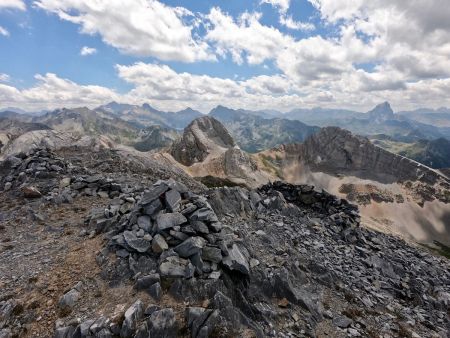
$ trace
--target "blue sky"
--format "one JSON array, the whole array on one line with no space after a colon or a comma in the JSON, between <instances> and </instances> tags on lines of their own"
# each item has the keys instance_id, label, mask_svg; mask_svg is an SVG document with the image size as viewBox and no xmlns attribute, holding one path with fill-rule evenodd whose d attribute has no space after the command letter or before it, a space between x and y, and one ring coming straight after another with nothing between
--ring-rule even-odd
<instances>
[{"instance_id":1,"label":"blue sky","mask_svg":"<svg viewBox=\"0 0 450 338\"><path fill-rule=\"evenodd\" d=\"M445 91L450 87L450 56L449 25L444 21L447 9L437 10L441 0L419 0L412 4L394 4L386 0L377 0L368 5L363 1L329 0L179 1L133 0L125 1L57 0L0 0L0 108L13 105L27 109L50 109L62 106L86 105L92 107L112 99L138 104L149 102L158 108L174 110L189 106L205 111L220 103L237 108L287 110L300 107L325 106L364 110L381 101L391 100L398 109L425 106L437 107L449 104ZM412 30L418 32L414 38L404 38Z\"/></svg>"}]
</instances>

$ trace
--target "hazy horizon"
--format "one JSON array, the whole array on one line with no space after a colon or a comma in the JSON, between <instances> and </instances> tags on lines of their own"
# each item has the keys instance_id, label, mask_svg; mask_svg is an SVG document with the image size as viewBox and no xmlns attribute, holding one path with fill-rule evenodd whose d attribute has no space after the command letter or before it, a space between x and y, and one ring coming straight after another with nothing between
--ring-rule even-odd
<instances>
[{"instance_id":1,"label":"hazy horizon","mask_svg":"<svg viewBox=\"0 0 450 338\"><path fill-rule=\"evenodd\" d=\"M30 111L50 110L62 107L94 107L113 101L140 105L148 102L158 110L177 111L189 107L205 113L220 104L233 108L288 111L297 108L317 107L368 111L380 102L389 101L396 111L450 106L450 55L449 26L450 8L443 0L419 0L415 2L323 0L287 0L217 1L192 2L169 0L129 0L125 6L122 1L18 0L0 0L0 107L16 107Z\"/></svg>"}]
</instances>

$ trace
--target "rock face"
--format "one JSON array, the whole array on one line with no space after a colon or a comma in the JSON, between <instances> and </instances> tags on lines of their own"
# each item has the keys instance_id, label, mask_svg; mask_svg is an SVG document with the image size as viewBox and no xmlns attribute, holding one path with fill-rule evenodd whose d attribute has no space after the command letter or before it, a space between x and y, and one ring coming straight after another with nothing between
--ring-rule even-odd
<instances>
[{"instance_id":1,"label":"rock face","mask_svg":"<svg viewBox=\"0 0 450 338\"><path fill-rule=\"evenodd\" d=\"M304 144L300 145L296 149L299 159L309 166L313 171L321 171L330 173L353 174L358 177L378 180L382 182L396 182L409 180L420 181L430 184L434 184L444 178L443 176L434 170L402 156L394 154L374 145L366 138L354 135L350 132L336 127L321 128L321 131L307 139Z\"/></svg>"},{"instance_id":2,"label":"rock face","mask_svg":"<svg viewBox=\"0 0 450 338\"><path fill-rule=\"evenodd\" d=\"M186 170L193 176L202 177L207 176L211 176L228 179L234 183L254 187L268 182L270 178L269 174L259 170L257 164L250 155L243 151L237 146L227 130L219 121L212 117L208 116L204 116L193 121L185 130L182 138L175 142L171 148L170 153L175 160L187 167Z\"/></svg>"},{"instance_id":3,"label":"rock face","mask_svg":"<svg viewBox=\"0 0 450 338\"><path fill-rule=\"evenodd\" d=\"M395 119L395 115L389 103L385 102L378 105L373 109L367 113L369 117L369 119L377 123L380 123L384 121L389 120Z\"/></svg>"},{"instance_id":4,"label":"rock face","mask_svg":"<svg viewBox=\"0 0 450 338\"><path fill-rule=\"evenodd\" d=\"M185 128L182 138L174 143L170 152L177 161L187 166L203 161L211 153L221 148L227 149L235 146L235 142L229 133L221 123L213 117L205 116L196 119Z\"/></svg>"}]
</instances>

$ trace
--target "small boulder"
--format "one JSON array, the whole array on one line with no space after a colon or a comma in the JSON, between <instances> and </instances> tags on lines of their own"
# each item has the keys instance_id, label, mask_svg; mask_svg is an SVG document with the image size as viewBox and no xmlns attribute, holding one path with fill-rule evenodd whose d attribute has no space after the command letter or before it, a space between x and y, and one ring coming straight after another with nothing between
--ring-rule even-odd
<instances>
[{"instance_id":1,"label":"small boulder","mask_svg":"<svg viewBox=\"0 0 450 338\"><path fill-rule=\"evenodd\" d=\"M157 212L163 209L163 206L160 200L158 199L157 199L152 202L144 206L143 209L144 214L151 216L152 216Z\"/></svg>"},{"instance_id":2,"label":"small boulder","mask_svg":"<svg viewBox=\"0 0 450 338\"><path fill-rule=\"evenodd\" d=\"M149 290L148 288L148 293L156 300L160 300L162 295L162 290L161 286L159 282L156 283L150 286Z\"/></svg>"},{"instance_id":3,"label":"small boulder","mask_svg":"<svg viewBox=\"0 0 450 338\"><path fill-rule=\"evenodd\" d=\"M210 209L205 207L197 210L188 218L192 221L200 221L217 222L218 220L217 216L214 212L214 211Z\"/></svg>"},{"instance_id":4,"label":"small boulder","mask_svg":"<svg viewBox=\"0 0 450 338\"><path fill-rule=\"evenodd\" d=\"M125 241L129 247L137 251L138 252L143 253L148 251L151 245L151 242L143 238L139 238L131 231L124 231L123 236Z\"/></svg>"},{"instance_id":5,"label":"small boulder","mask_svg":"<svg viewBox=\"0 0 450 338\"><path fill-rule=\"evenodd\" d=\"M147 322L149 329L149 337L174 338L177 336L177 331L178 327L174 310L171 308L167 308L157 311L153 312Z\"/></svg>"},{"instance_id":6,"label":"small boulder","mask_svg":"<svg viewBox=\"0 0 450 338\"><path fill-rule=\"evenodd\" d=\"M194 255L199 253L205 245L205 240L201 237L190 237L180 244L174 248L174 251L178 253L180 257L187 258Z\"/></svg>"},{"instance_id":7,"label":"small boulder","mask_svg":"<svg viewBox=\"0 0 450 338\"><path fill-rule=\"evenodd\" d=\"M192 264L188 260L175 256L170 256L165 259L159 266L160 274L162 277L177 278L181 278L185 277L187 278L192 276L194 270Z\"/></svg>"},{"instance_id":8,"label":"small boulder","mask_svg":"<svg viewBox=\"0 0 450 338\"><path fill-rule=\"evenodd\" d=\"M80 293L76 289L72 289L69 291L61 297L59 301L58 306L61 312L61 313L66 314L70 313L72 309L73 308L80 297Z\"/></svg>"},{"instance_id":9,"label":"small boulder","mask_svg":"<svg viewBox=\"0 0 450 338\"><path fill-rule=\"evenodd\" d=\"M220 248L213 247L209 246L205 246L202 251L202 259L208 261L216 263L220 263L222 260L222 253Z\"/></svg>"},{"instance_id":10,"label":"small boulder","mask_svg":"<svg viewBox=\"0 0 450 338\"><path fill-rule=\"evenodd\" d=\"M36 187L30 186L23 186L21 190L25 198L38 198L42 196L42 194Z\"/></svg>"},{"instance_id":11,"label":"small boulder","mask_svg":"<svg viewBox=\"0 0 450 338\"><path fill-rule=\"evenodd\" d=\"M149 289L153 284L161 282L160 281L160 275L156 273L151 273L153 274L146 275L138 278L136 282L136 287L138 290L142 290Z\"/></svg>"},{"instance_id":12,"label":"small boulder","mask_svg":"<svg viewBox=\"0 0 450 338\"><path fill-rule=\"evenodd\" d=\"M151 189L143 195L142 200L141 198L140 204L145 206L145 205L149 204L160 197L162 195L170 188L164 183L162 183L158 185L153 185Z\"/></svg>"},{"instance_id":13,"label":"small boulder","mask_svg":"<svg viewBox=\"0 0 450 338\"><path fill-rule=\"evenodd\" d=\"M125 313L121 331L120 336L123 338L129 338L133 336L137 328L138 322L142 319L143 315L143 304L141 300L138 300L130 306Z\"/></svg>"},{"instance_id":14,"label":"small boulder","mask_svg":"<svg viewBox=\"0 0 450 338\"><path fill-rule=\"evenodd\" d=\"M343 329L347 328L351 325L352 321L351 319L345 316L340 316L333 319L333 324L338 327Z\"/></svg>"},{"instance_id":15,"label":"small boulder","mask_svg":"<svg viewBox=\"0 0 450 338\"><path fill-rule=\"evenodd\" d=\"M164 238L164 237L159 234L157 234L153 237L152 244L152 251L156 253L160 253L168 249L168 245Z\"/></svg>"},{"instance_id":16,"label":"small boulder","mask_svg":"<svg viewBox=\"0 0 450 338\"><path fill-rule=\"evenodd\" d=\"M166 204L169 210L172 212L178 211L180 207L181 197L180 193L176 190L169 190L165 195Z\"/></svg>"},{"instance_id":17,"label":"small boulder","mask_svg":"<svg viewBox=\"0 0 450 338\"><path fill-rule=\"evenodd\" d=\"M228 249L228 256L225 256L222 261L223 263L228 269L238 271L248 276L250 272L249 265L247 261L247 260L240 250L236 244L233 244L231 249Z\"/></svg>"},{"instance_id":18,"label":"small boulder","mask_svg":"<svg viewBox=\"0 0 450 338\"><path fill-rule=\"evenodd\" d=\"M152 223L150 217L147 215L142 215L144 216L139 216L137 219L137 223L140 229L142 229L147 232L149 232L151 231Z\"/></svg>"},{"instance_id":19,"label":"small boulder","mask_svg":"<svg viewBox=\"0 0 450 338\"><path fill-rule=\"evenodd\" d=\"M163 231L163 230L172 228L175 226L180 225L187 222L187 219L180 213L176 212L174 213L162 214L158 215L157 219L156 220L156 231L159 232Z\"/></svg>"}]
</instances>

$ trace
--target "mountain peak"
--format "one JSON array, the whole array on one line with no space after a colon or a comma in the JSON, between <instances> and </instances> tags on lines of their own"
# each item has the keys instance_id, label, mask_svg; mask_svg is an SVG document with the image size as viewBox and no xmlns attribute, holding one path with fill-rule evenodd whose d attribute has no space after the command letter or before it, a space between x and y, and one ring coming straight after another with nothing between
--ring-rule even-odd
<instances>
[{"instance_id":1,"label":"mountain peak","mask_svg":"<svg viewBox=\"0 0 450 338\"><path fill-rule=\"evenodd\" d=\"M377 105L375 108L368 112L369 118L373 119L377 121L382 121L392 119L394 118L394 113L388 101L382 103Z\"/></svg>"},{"instance_id":2,"label":"mountain peak","mask_svg":"<svg viewBox=\"0 0 450 338\"><path fill-rule=\"evenodd\" d=\"M220 148L231 148L235 146L235 142L225 127L216 119L210 116L202 116L192 121L185 129L182 137L172 148L171 152L174 158L179 162L188 166L198 162L202 162L209 154Z\"/></svg>"}]
</instances>

